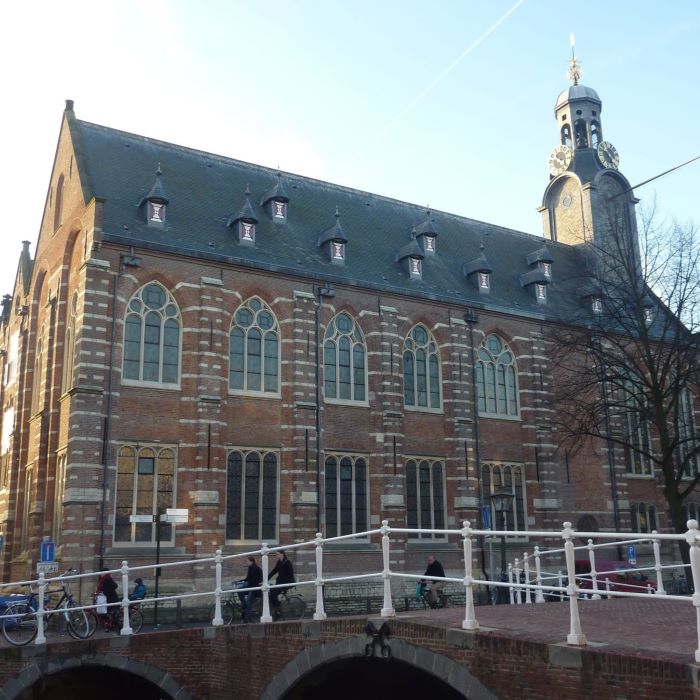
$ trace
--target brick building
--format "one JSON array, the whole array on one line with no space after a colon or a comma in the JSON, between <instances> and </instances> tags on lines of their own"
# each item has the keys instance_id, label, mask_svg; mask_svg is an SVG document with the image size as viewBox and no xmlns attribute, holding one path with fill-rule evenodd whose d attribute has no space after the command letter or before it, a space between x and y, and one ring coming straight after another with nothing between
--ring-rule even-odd
<instances>
[{"instance_id":1,"label":"brick building","mask_svg":"<svg viewBox=\"0 0 700 700\"><path fill-rule=\"evenodd\" d=\"M574 81L555 104L560 144L553 153L543 202L544 238L103 127L77 119L71 100L66 103L35 257L23 245L13 294L3 298L1 335L2 401L0 524L6 540L0 558L5 581L31 574L42 537L50 534L64 563L86 569L154 559L155 524L129 522L132 514L151 515L160 507L189 508L189 524L163 528L163 556L189 558L266 543L285 543L364 530L387 518L394 526L454 528L466 518L477 524L493 490L504 485L516 494L508 518L508 529L558 528L564 520L612 529L616 512L623 528L667 527L653 475L640 474L599 446L571 457L559 450L546 329L579 313L595 313L598 300L577 285L583 241L605 237L600 197L613 191L624 204L630 236L635 237L634 199L611 146L603 138L598 94ZM460 551L437 536L406 541L403 560L418 567L428 549L456 569ZM360 540L346 547L375 552ZM521 553L525 542L515 539L508 546Z\"/></svg>"}]
</instances>

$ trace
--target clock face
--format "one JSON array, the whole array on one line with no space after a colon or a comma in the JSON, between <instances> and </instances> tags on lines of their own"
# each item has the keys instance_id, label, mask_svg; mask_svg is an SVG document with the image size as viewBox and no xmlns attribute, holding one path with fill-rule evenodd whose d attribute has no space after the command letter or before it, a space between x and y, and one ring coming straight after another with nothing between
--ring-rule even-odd
<instances>
[{"instance_id":1,"label":"clock face","mask_svg":"<svg viewBox=\"0 0 700 700\"><path fill-rule=\"evenodd\" d=\"M567 146L562 144L556 147L550 155L549 162L549 171L552 176L556 176L565 171L571 163L573 155L571 149Z\"/></svg>"},{"instance_id":2,"label":"clock face","mask_svg":"<svg viewBox=\"0 0 700 700\"><path fill-rule=\"evenodd\" d=\"M598 144L596 152L599 162L606 168L617 170L619 163L619 155L616 149L610 142L603 141Z\"/></svg>"}]
</instances>

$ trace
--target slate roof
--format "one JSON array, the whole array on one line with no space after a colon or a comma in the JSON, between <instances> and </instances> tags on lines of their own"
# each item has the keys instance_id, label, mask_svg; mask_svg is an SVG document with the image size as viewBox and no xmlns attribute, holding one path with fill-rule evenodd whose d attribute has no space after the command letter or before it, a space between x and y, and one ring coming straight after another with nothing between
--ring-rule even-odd
<instances>
[{"instance_id":1,"label":"slate roof","mask_svg":"<svg viewBox=\"0 0 700 700\"><path fill-rule=\"evenodd\" d=\"M575 290L584 265L582 254L577 248L547 241L547 248L553 263L547 304L538 304L531 289L521 287L520 276L529 271L528 257L542 249L544 238L439 211L430 212L430 225L440 232L436 254L424 258L422 280L410 279L396 258L411 240L411 231L425 223L425 207L292 174L283 174L280 185L289 198L287 223L281 225L272 221L260 203L279 182L276 170L108 128L76 119L72 111L66 112L83 177L85 194L100 198L104 204L103 240L144 249L168 251L218 263L228 263L292 274L318 284L326 281L536 317L565 318L581 314L583 304ZM154 171L161 164L162 184L169 198L164 227L148 227L138 203L153 185ZM348 240L345 266L332 265L318 246L319 236L329 229L337 207L343 212L343 231ZM257 224L255 246L242 246L226 223L241 210L242 193L249 184ZM461 266L483 254L493 263L490 295L486 301L465 277Z\"/></svg>"}]
</instances>

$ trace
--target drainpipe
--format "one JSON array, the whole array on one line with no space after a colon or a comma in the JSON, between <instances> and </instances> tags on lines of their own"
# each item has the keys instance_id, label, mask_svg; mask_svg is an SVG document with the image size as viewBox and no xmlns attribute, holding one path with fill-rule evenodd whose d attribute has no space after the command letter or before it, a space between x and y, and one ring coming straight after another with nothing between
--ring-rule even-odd
<instances>
[{"instance_id":1,"label":"drainpipe","mask_svg":"<svg viewBox=\"0 0 700 700\"><path fill-rule=\"evenodd\" d=\"M323 298L333 298L335 295L335 291L327 281L324 286L315 288L315 293L317 302L315 308L315 332L316 336L315 359L315 404L316 454L316 487L317 493L316 532L321 532L321 452L322 448L321 431L321 420L320 405L321 397L320 378L321 352L322 344L320 336L320 313Z\"/></svg>"}]
</instances>

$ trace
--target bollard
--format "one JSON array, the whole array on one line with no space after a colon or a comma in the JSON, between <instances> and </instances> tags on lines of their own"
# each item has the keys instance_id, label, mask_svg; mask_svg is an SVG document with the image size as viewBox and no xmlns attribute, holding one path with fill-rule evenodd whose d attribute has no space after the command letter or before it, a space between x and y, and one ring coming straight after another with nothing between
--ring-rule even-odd
<instances>
[{"instance_id":1,"label":"bollard","mask_svg":"<svg viewBox=\"0 0 700 700\"><path fill-rule=\"evenodd\" d=\"M45 600L45 592L47 584L43 571L39 576L38 584L39 588L37 616L37 634L35 640L35 644L38 645L46 644L46 640L44 628Z\"/></svg>"}]
</instances>

